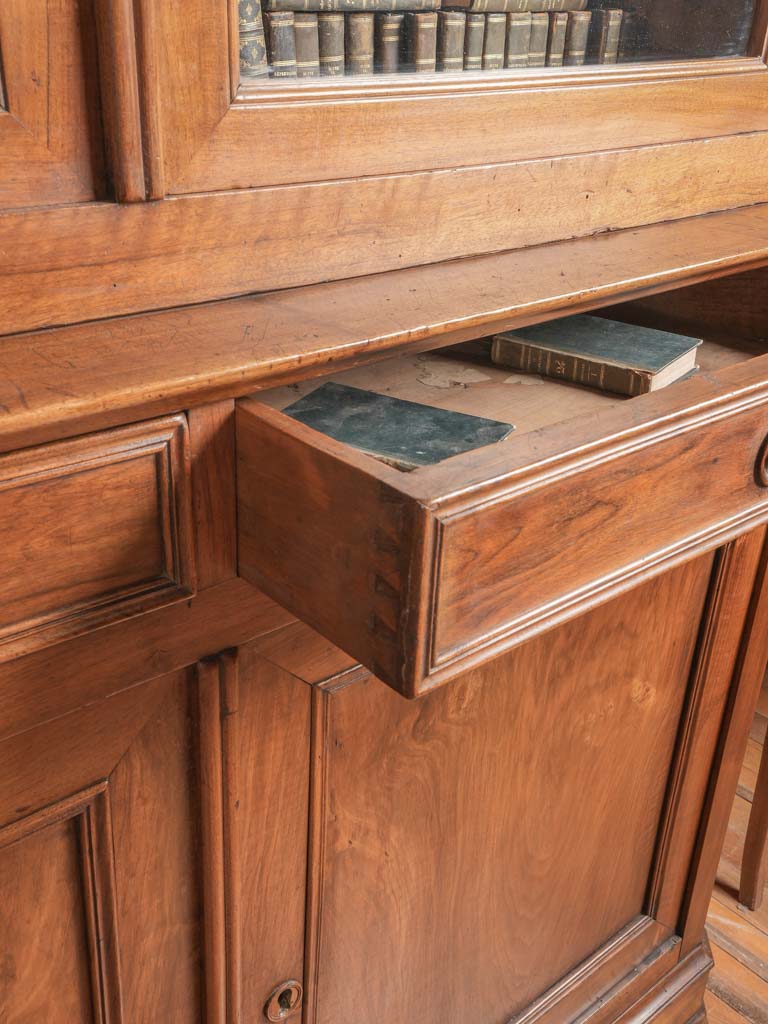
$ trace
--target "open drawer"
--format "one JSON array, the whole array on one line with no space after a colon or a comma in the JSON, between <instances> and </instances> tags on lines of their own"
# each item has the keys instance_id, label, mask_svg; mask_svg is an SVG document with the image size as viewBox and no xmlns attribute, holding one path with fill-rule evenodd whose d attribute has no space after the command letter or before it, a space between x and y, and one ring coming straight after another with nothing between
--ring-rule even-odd
<instances>
[{"instance_id":1,"label":"open drawer","mask_svg":"<svg viewBox=\"0 0 768 1024\"><path fill-rule=\"evenodd\" d=\"M506 440L405 473L285 416L280 410L318 385L318 379L240 399L237 414L240 572L403 694L414 697L535 634L768 519L768 358L756 346L718 340L699 348L700 374L651 394L629 399L494 368L473 347L400 357L333 375L331 379L393 396L511 422L517 427Z\"/></svg>"}]
</instances>

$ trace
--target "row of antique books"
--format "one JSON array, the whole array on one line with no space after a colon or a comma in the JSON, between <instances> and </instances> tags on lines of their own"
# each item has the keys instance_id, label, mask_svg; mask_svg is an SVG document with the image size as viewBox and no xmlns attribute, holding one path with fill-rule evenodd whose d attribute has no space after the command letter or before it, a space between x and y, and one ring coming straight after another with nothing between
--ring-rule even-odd
<instances>
[{"instance_id":1,"label":"row of antique books","mask_svg":"<svg viewBox=\"0 0 768 1024\"><path fill-rule=\"evenodd\" d=\"M622 16L620 8L591 11L480 11L452 9L392 11L308 11L273 9L275 4L309 3L313 0L268 0L271 7L261 14L261 40L256 40L257 29L241 35L241 72L250 77L304 77L457 71L473 71L542 66L574 66L586 63L616 63ZM472 3L491 4L502 0L468 0ZM433 0L408 0L412 4L429 3Z\"/></svg>"}]
</instances>

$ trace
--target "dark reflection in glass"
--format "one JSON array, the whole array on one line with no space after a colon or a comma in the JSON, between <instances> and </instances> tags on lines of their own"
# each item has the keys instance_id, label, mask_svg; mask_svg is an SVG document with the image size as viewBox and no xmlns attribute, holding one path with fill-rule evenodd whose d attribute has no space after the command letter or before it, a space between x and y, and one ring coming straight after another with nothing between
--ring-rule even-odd
<instances>
[{"instance_id":1,"label":"dark reflection in glass","mask_svg":"<svg viewBox=\"0 0 768 1024\"><path fill-rule=\"evenodd\" d=\"M742 56L746 54L757 0L239 0L240 30L240 71L244 80L464 72L490 72L499 70Z\"/></svg>"}]
</instances>

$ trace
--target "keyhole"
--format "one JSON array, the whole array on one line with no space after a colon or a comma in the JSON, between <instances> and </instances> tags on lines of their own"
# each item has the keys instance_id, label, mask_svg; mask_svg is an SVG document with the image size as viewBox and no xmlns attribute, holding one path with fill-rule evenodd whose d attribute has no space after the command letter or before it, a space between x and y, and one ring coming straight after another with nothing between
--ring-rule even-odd
<instances>
[{"instance_id":1,"label":"keyhole","mask_svg":"<svg viewBox=\"0 0 768 1024\"><path fill-rule=\"evenodd\" d=\"M295 980L290 980L282 983L273 990L266 1003L263 1013L269 1022L279 1022L293 1016L301 1007L303 993L301 984Z\"/></svg>"},{"instance_id":2,"label":"keyhole","mask_svg":"<svg viewBox=\"0 0 768 1024\"><path fill-rule=\"evenodd\" d=\"M278 995L278 1004L281 1009L286 1010L290 1010L295 1003L295 992L292 990L285 990Z\"/></svg>"}]
</instances>

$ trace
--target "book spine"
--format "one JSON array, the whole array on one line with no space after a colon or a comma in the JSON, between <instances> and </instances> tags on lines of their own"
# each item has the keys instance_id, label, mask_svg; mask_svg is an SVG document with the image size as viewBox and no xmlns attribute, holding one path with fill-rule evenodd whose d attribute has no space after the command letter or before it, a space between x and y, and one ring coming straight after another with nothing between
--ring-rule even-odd
<instances>
[{"instance_id":1,"label":"book spine","mask_svg":"<svg viewBox=\"0 0 768 1024\"><path fill-rule=\"evenodd\" d=\"M295 13L294 20L297 77L316 77L320 75L319 54L318 15L311 13Z\"/></svg>"},{"instance_id":2,"label":"book spine","mask_svg":"<svg viewBox=\"0 0 768 1024\"><path fill-rule=\"evenodd\" d=\"M475 71L482 70L482 61L485 30L485 15L477 13L469 13L467 17L464 44L464 71Z\"/></svg>"},{"instance_id":3,"label":"book spine","mask_svg":"<svg viewBox=\"0 0 768 1024\"><path fill-rule=\"evenodd\" d=\"M440 6L440 0L266 0L265 9L269 11L296 11L318 13L324 12L371 13L407 11L436 11Z\"/></svg>"},{"instance_id":4,"label":"book spine","mask_svg":"<svg viewBox=\"0 0 768 1024\"><path fill-rule=\"evenodd\" d=\"M506 16L506 38L504 66L508 68L524 67L528 66L531 37L532 14L528 13L511 13Z\"/></svg>"},{"instance_id":5,"label":"book spine","mask_svg":"<svg viewBox=\"0 0 768 1024\"><path fill-rule=\"evenodd\" d=\"M345 72L345 16L340 13L319 13L318 18L318 40L320 72L321 76L342 76Z\"/></svg>"},{"instance_id":6,"label":"book spine","mask_svg":"<svg viewBox=\"0 0 768 1024\"><path fill-rule=\"evenodd\" d=\"M528 65L537 67L546 65L547 45L549 30L549 16L544 13L534 13L531 17L531 32Z\"/></svg>"},{"instance_id":7,"label":"book spine","mask_svg":"<svg viewBox=\"0 0 768 1024\"><path fill-rule=\"evenodd\" d=\"M523 10L527 10L531 12L547 12L545 13L583 11L587 9L588 4L588 0L512 0L517 6L513 9Z\"/></svg>"},{"instance_id":8,"label":"book spine","mask_svg":"<svg viewBox=\"0 0 768 1024\"><path fill-rule=\"evenodd\" d=\"M536 374L570 383L574 383L613 393L632 396L648 393L651 383L650 376L627 367L619 367L611 364L574 355L557 353L520 341L498 337L492 342L491 358L493 363L515 371Z\"/></svg>"},{"instance_id":9,"label":"book spine","mask_svg":"<svg viewBox=\"0 0 768 1024\"><path fill-rule=\"evenodd\" d=\"M358 75L365 75L372 74L374 69L374 15L370 13L354 13L347 15L346 32L346 68L347 74Z\"/></svg>"},{"instance_id":10,"label":"book spine","mask_svg":"<svg viewBox=\"0 0 768 1024\"><path fill-rule=\"evenodd\" d=\"M636 55L641 48L642 32L640 20L636 11L623 11L619 37L618 53L617 58L618 62L630 62L636 59Z\"/></svg>"},{"instance_id":11,"label":"book spine","mask_svg":"<svg viewBox=\"0 0 768 1024\"><path fill-rule=\"evenodd\" d=\"M608 64L616 63L618 59L618 51L623 12L619 9L594 10L588 39L587 52L587 63Z\"/></svg>"},{"instance_id":12,"label":"book spine","mask_svg":"<svg viewBox=\"0 0 768 1024\"><path fill-rule=\"evenodd\" d=\"M434 72L436 68L437 24L437 13L425 13L407 12L406 17L407 61L408 69L417 73Z\"/></svg>"},{"instance_id":13,"label":"book spine","mask_svg":"<svg viewBox=\"0 0 768 1024\"><path fill-rule=\"evenodd\" d=\"M564 51L568 20L568 13L549 14L549 28L547 45L546 66L562 66L564 58Z\"/></svg>"},{"instance_id":14,"label":"book spine","mask_svg":"<svg viewBox=\"0 0 768 1024\"><path fill-rule=\"evenodd\" d=\"M404 13L384 13L375 15L375 40L374 53L376 70L383 73L397 73L400 69L400 56L402 45Z\"/></svg>"},{"instance_id":15,"label":"book spine","mask_svg":"<svg viewBox=\"0 0 768 1024\"><path fill-rule=\"evenodd\" d=\"M579 66L585 64L589 31L592 18L591 11L569 13L566 33L564 55L563 62L565 66Z\"/></svg>"},{"instance_id":16,"label":"book spine","mask_svg":"<svg viewBox=\"0 0 768 1024\"><path fill-rule=\"evenodd\" d=\"M507 15L502 13L488 13L486 19L482 66L483 70L494 70L503 68L504 64Z\"/></svg>"},{"instance_id":17,"label":"book spine","mask_svg":"<svg viewBox=\"0 0 768 1024\"><path fill-rule=\"evenodd\" d=\"M464 43L467 17L465 13L454 11L439 11L438 16L437 53L437 71L462 71L464 66Z\"/></svg>"},{"instance_id":18,"label":"book spine","mask_svg":"<svg viewBox=\"0 0 768 1024\"><path fill-rule=\"evenodd\" d=\"M474 12L493 13L539 13L581 11L586 10L588 0L445 0L442 7L454 9L463 9Z\"/></svg>"},{"instance_id":19,"label":"book spine","mask_svg":"<svg viewBox=\"0 0 768 1024\"><path fill-rule=\"evenodd\" d=\"M268 69L265 34L260 0L239 0L238 8L239 20L239 56L240 72L243 77L252 78L265 77L268 73Z\"/></svg>"},{"instance_id":20,"label":"book spine","mask_svg":"<svg viewBox=\"0 0 768 1024\"><path fill-rule=\"evenodd\" d=\"M268 55L272 76L277 78L288 77L297 77L294 23L294 12L268 12L266 16L268 35Z\"/></svg>"}]
</instances>

